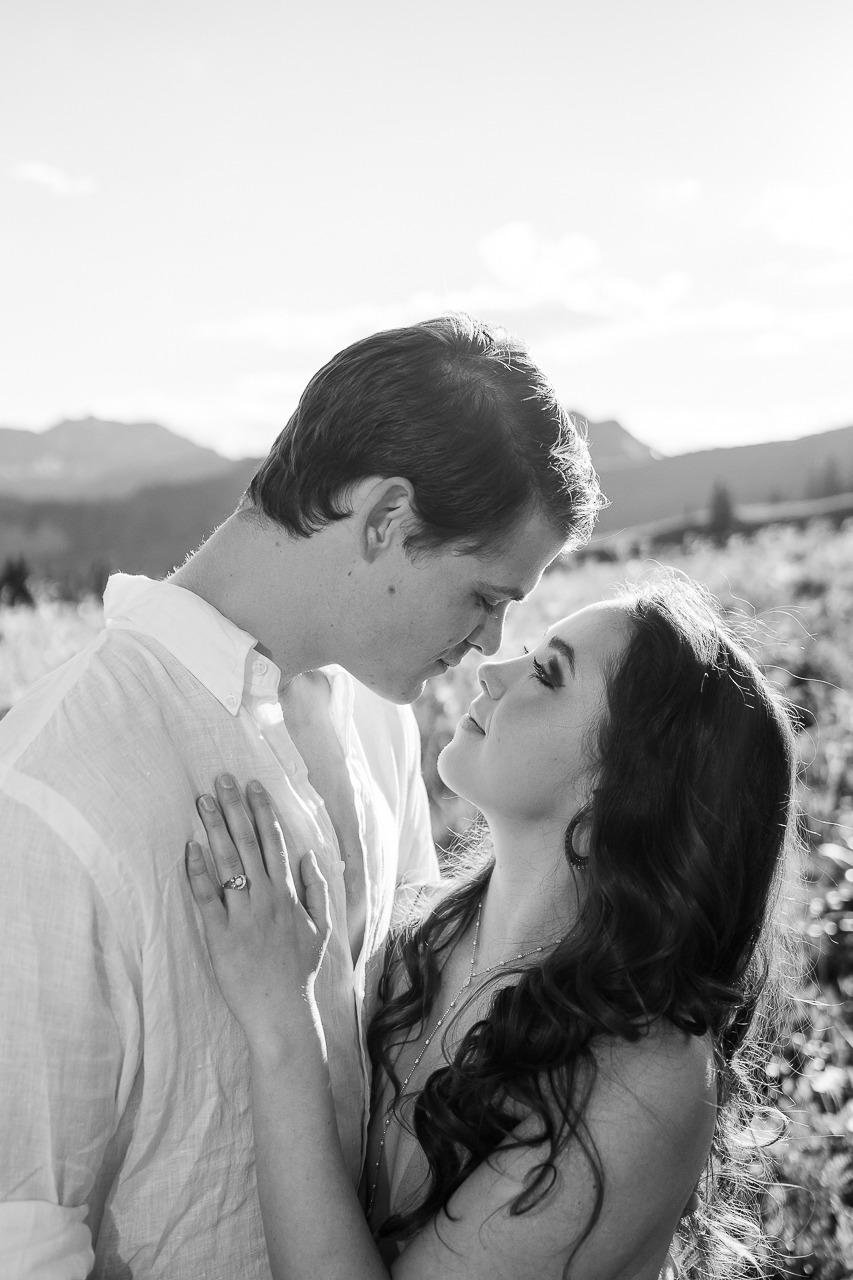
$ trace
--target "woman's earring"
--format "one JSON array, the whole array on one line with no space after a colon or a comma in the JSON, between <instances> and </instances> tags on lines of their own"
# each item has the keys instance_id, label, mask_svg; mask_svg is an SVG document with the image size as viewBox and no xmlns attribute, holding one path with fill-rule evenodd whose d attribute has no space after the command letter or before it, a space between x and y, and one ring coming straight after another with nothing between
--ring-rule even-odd
<instances>
[{"instance_id":1,"label":"woman's earring","mask_svg":"<svg viewBox=\"0 0 853 1280\"><path fill-rule=\"evenodd\" d=\"M570 866L578 870L585 870L589 862L589 857L577 853L574 847L574 838L576 830L587 815L585 810L581 810L572 819L567 830L565 844L566 856Z\"/></svg>"}]
</instances>

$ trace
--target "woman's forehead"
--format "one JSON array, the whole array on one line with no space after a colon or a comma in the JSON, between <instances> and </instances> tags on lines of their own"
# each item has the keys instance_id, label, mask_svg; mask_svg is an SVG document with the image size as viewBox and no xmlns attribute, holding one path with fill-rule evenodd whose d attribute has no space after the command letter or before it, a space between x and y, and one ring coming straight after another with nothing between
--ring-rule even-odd
<instances>
[{"instance_id":1,"label":"woman's forehead","mask_svg":"<svg viewBox=\"0 0 853 1280\"><path fill-rule=\"evenodd\" d=\"M548 636L556 636L570 642L576 650L600 650L602 657L611 655L614 649L621 649L628 638L629 630L628 608L623 601L603 601L588 606L560 620L549 629Z\"/></svg>"}]
</instances>

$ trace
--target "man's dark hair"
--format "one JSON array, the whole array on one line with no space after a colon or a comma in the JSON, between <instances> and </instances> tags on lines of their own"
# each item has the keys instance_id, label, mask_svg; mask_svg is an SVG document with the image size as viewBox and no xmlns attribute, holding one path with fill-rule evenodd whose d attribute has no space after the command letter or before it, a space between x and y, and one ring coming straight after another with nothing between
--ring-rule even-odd
<instances>
[{"instance_id":1,"label":"man's dark hair","mask_svg":"<svg viewBox=\"0 0 853 1280\"><path fill-rule=\"evenodd\" d=\"M411 481L419 525L408 533L406 549L425 552L449 544L469 554L497 548L523 514L537 511L574 546L587 540L603 500L586 443L523 345L509 334L463 315L449 315L407 327L377 333L342 350L311 379L296 409L252 481L247 494L257 509L294 535L306 537L331 522L349 516L348 490L368 476L401 476Z\"/></svg>"}]
</instances>

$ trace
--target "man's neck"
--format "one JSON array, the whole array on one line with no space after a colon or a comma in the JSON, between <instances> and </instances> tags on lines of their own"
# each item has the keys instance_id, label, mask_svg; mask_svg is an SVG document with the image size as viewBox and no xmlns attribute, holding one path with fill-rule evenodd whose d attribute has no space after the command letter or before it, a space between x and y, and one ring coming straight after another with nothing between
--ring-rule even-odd
<instances>
[{"instance_id":1,"label":"man's neck","mask_svg":"<svg viewBox=\"0 0 853 1280\"><path fill-rule=\"evenodd\" d=\"M172 574L169 581L200 596L232 622L256 638L259 650L279 667L284 682L302 673L333 661L323 641L327 630L323 622L323 581L311 539L291 539L285 531L273 526L260 524L235 514L216 530L190 559Z\"/></svg>"}]
</instances>

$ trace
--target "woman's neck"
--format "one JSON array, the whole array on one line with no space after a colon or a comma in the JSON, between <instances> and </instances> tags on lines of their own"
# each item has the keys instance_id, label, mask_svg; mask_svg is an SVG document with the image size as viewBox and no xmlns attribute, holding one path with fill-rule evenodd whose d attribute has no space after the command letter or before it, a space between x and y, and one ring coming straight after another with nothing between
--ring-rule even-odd
<instances>
[{"instance_id":1,"label":"woman's neck","mask_svg":"<svg viewBox=\"0 0 853 1280\"><path fill-rule=\"evenodd\" d=\"M523 834L491 830L495 863L483 900L476 968L480 971L539 946L551 946L567 935L573 924L579 908L579 886L562 852L562 843L550 848L538 832L535 839L525 838Z\"/></svg>"}]
</instances>

